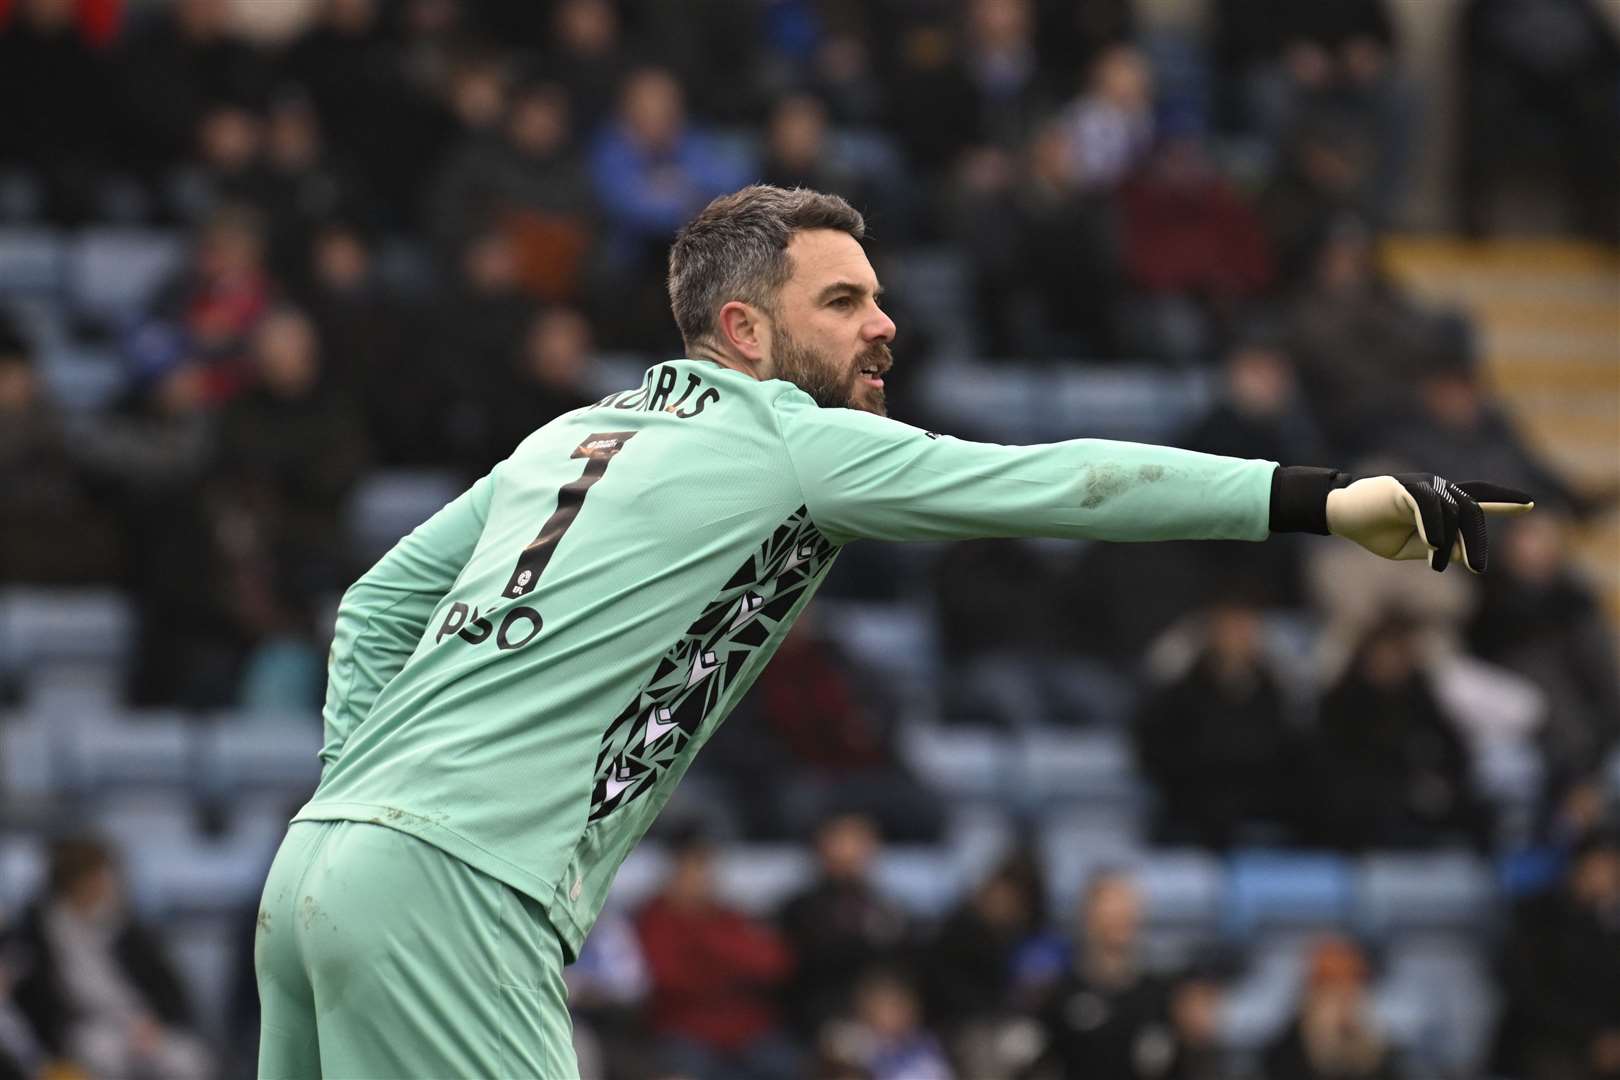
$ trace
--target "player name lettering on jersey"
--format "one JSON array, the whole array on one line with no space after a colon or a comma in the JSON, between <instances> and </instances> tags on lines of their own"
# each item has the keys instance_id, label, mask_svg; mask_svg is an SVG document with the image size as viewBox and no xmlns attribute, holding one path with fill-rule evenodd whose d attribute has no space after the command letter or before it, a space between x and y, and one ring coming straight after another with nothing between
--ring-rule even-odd
<instances>
[{"instance_id":1,"label":"player name lettering on jersey","mask_svg":"<svg viewBox=\"0 0 1620 1080\"><path fill-rule=\"evenodd\" d=\"M662 411L682 419L690 419L702 413L706 407L718 403L721 399L720 390L706 382L697 372L686 372L684 385L679 396L672 399L680 374L672 365L664 364L649 370L643 385L638 388L609 395L591 407L652 412Z\"/></svg>"}]
</instances>

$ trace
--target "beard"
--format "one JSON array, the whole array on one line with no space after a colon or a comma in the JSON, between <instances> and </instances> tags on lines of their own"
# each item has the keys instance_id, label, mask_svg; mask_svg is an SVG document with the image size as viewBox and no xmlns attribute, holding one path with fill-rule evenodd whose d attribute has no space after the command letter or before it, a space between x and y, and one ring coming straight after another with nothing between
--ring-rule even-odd
<instances>
[{"instance_id":1,"label":"beard","mask_svg":"<svg viewBox=\"0 0 1620 1080\"><path fill-rule=\"evenodd\" d=\"M859 372L863 367L874 366L881 373L892 367L892 355L887 343L877 342L864 349L846 364L840 364L825 352L796 340L779 321L775 330L772 354L777 370L777 377L795 384L823 408L851 408L886 416L885 391L864 384Z\"/></svg>"}]
</instances>

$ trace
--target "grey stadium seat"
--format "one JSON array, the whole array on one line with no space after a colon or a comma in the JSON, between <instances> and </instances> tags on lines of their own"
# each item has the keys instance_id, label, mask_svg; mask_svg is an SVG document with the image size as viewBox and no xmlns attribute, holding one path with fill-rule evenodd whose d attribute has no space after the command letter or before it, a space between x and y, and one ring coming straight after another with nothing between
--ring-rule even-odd
<instances>
[{"instance_id":1,"label":"grey stadium seat","mask_svg":"<svg viewBox=\"0 0 1620 1080\"><path fill-rule=\"evenodd\" d=\"M62 287L65 244L60 234L50 229L29 227L0 229L0 297L19 294L53 294Z\"/></svg>"},{"instance_id":2,"label":"grey stadium seat","mask_svg":"<svg viewBox=\"0 0 1620 1080\"><path fill-rule=\"evenodd\" d=\"M813 859L806 850L798 846L757 845L729 848L717 853L715 869L719 894L730 904L758 916L766 916L774 912L786 901L810 884L814 876Z\"/></svg>"},{"instance_id":3,"label":"grey stadium seat","mask_svg":"<svg viewBox=\"0 0 1620 1080\"><path fill-rule=\"evenodd\" d=\"M78 312L112 324L138 315L167 280L183 266L186 254L186 241L179 233L141 228L112 227L85 230L69 248L67 282L71 302Z\"/></svg>"},{"instance_id":4,"label":"grey stadium seat","mask_svg":"<svg viewBox=\"0 0 1620 1080\"><path fill-rule=\"evenodd\" d=\"M1378 936L1434 929L1473 931L1484 929L1493 909L1495 893L1492 873L1486 862L1467 852L1372 855L1362 861L1356 873L1357 923L1365 933Z\"/></svg>"},{"instance_id":5,"label":"grey stadium seat","mask_svg":"<svg viewBox=\"0 0 1620 1080\"><path fill-rule=\"evenodd\" d=\"M0 670L17 671L61 660L119 662L127 655L132 638L133 616L125 597L117 591L89 588L18 588L0 590Z\"/></svg>"},{"instance_id":6,"label":"grey stadium seat","mask_svg":"<svg viewBox=\"0 0 1620 1080\"><path fill-rule=\"evenodd\" d=\"M320 716L312 712L280 715L247 714L241 715L223 714L199 733L198 769L206 784L228 792L271 789L292 795L313 789L320 776L319 753L323 740Z\"/></svg>"},{"instance_id":7,"label":"grey stadium seat","mask_svg":"<svg viewBox=\"0 0 1620 1080\"><path fill-rule=\"evenodd\" d=\"M1347 923L1351 907L1351 875L1343 859L1334 855L1314 853L1246 853L1232 857L1226 919L1228 932L1240 935L1283 929L1339 927Z\"/></svg>"},{"instance_id":8,"label":"grey stadium seat","mask_svg":"<svg viewBox=\"0 0 1620 1080\"><path fill-rule=\"evenodd\" d=\"M369 561L380 557L400 539L461 493L465 486L448 472L433 470L387 470L373 473L364 479L352 495L347 508L347 529L355 554Z\"/></svg>"}]
</instances>

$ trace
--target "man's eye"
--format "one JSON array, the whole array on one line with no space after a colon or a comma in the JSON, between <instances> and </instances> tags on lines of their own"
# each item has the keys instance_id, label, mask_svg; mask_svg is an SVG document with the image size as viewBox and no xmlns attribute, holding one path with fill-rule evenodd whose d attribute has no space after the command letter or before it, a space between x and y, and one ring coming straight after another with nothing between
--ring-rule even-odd
<instances>
[{"instance_id":1,"label":"man's eye","mask_svg":"<svg viewBox=\"0 0 1620 1080\"><path fill-rule=\"evenodd\" d=\"M842 309L846 309L853 306L853 300L849 297L845 296L836 298L830 302L832 306Z\"/></svg>"}]
</instances>

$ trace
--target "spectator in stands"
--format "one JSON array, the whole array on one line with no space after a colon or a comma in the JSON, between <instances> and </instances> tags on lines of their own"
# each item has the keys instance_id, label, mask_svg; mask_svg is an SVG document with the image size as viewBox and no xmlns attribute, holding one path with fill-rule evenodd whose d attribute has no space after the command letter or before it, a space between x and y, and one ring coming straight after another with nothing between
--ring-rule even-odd
<instances>
[{"instance_id":1,"label":"spectator in stands","mask_svg":"<svg viewBox=\"0 0 1620 1080\"><path fill-rule=\"evenodd\" d=\"M229 204L260 208L272 197L272 181L263 159L265 125L262 112L257 106L239 102L224 101L212 103L202 115L197 125L194 156L174 171L167 186L168 212L187 222L202 221Z\"/></svg>"},{"instance_id":2,"label":"spectator in stands","mask_svg":"<svg viewBox=\"0 0 1620 1080\"><path fill-rule=\"evenodd\" d=\"M435 429L428 436L441 441L441 464L451 460L465 471L481 471L486 462L488 440L483 407L511 370L513 353L533 319L537 304L522 290L518 257L513 240L503 230L492 228L470 237L462 247L455 278L436 294L418 347L424 352L424 373L430 384L440 388L441 401L425 415Z\"/></svg>"},{"instance_id":3,"label":"spectator in stands","mask_svg":"<svg viewBox=\"0 0 1620 1080\"><path fill-rule=\"evenodd\" d=\"M855 981L849 1018L836 1020L824 1026L819 1041L824 1058L876 1080L949 1080L954 1075L936 1036L922 1026L920 1005L914 987L903 977L891 971L875 970Z\"/></svg>"},{"instance_id":4,"label":"spectator in stands","mask_svg":"<svg viewBox=\"0 0 1620 1080\"><path fill-rule=\"evenodd\" d=\"M91 837L64 839L52 846L46 893L22 915L8 948L23 966L16 987L16 1000L49 1050L79 1062L94 1075L176 1080L213 1076L212 1053L192 1031L191 1011L181 983L155 934L130 915L114 854L104 843Z\"/></svg>"},{"instance_id":5,"label":"spectator in stands","mask_svg":"<svg viewBox=\"0 0 1620 1080\"><path fill-rule=\"evenodd\" d=\"M367 233L353 223L331 222L314 233L307 257L308 269L297 276L306 282L300 301L318 329L325 371L333 388L361 410L377 464L389 466L436 464L445 460L442 411L446 396L434 382L422 344L428 335L416 333L409 305L385 286L378 273L375 253Z\"/></svg>"},{"instance_id":6,"label":"spectator in stands","mask_svg":"<svg viewBox=\"0 0 1620 1080\"><path fill-rule=\"evenodd\" d=\"M1304 997L1295 1018L1265 1052L1263 1067L1265 1080L1397 1080L1405 1074L1373 1014L1366 959L1359 948L1347 940L1334 938L1321 941L1311 954Z\"/></svg>"},{"instance_id":7,"label":"spectator in stands","mask_svg":"<svg viewBox=\"0 0 1620 1080\"><path fill-rule=\"evenodd\" d=\"M1551 763L1558 770L1586 770L1605 755L1620 736L1620 674L1616 670L1617 643L1593 588L1579 576L1570 558L1566 521L1541 510L1498 536L1491 572L1484 581L1483 600L1467 629L1469 645L1479 656L1531 678L1550 698L1543 738Z\"/></svg>"},{"instance_id":8,"label":"spectator in stands","mask_svg":"<svg viewBox=\"0 0 1620 1080\"><path fill-rule=\"evenodd\" d=\"M1474 792L1470 754L1454 721L1441 710L1422 658L1417 625L1404 616L1392 614L1366 631L1346 672L1321 700L1317 727L1310 744L1309 805L1316 812L1315 838L1332 846L1358 851L1381 847L1433 846L1460 840L1485 848L1489 832L1488 813Z\"/></svg>"},{"instance_id":9,"label":"spectator in stands","mask_svg":"<svg viewBox=\"0 0 1620 1080\"><path fill-rule=\"evenodd\" d=\"M727 778L739 798L752 804L751 816L774 836L804 836L836 809L857 810L870 816L890 839L905 843L931 840L938 836L942 818L937 801L907 770L897 749L893 706L878 686L813 619L801 619L776 653L773 673L762 675L755 695L761 718L749 733L733 736L727 756L739 756L744 749L755 764L736 763L747 771ZM775 768L756 767L773 761Z\"/></svg>"},{"instance_id":10,"label":"spectator in stands","mask_svg":"<svg viewBox=\"0 0 1620 1080\"><path fill-rule=\"evenodd\" d=\"M1000 355L1071 359L1115 355L1123 270L1117 210L1107 195L1083 188L1074 172L1064 131L1054 123L1039 129L1026 148L1027 169L1000 152L975 154L963 167L952 211L952 232L971 258L977 286L977 314Z\"/></svg>"},{"instance_id":11,"label":"spectator in stands","mask_svg":"<svg viewBox=\"0 0 1620 1080\"><path fill-rule=\"evenodd\" d=\"M259 212L244 206L227 206L215 212L201 228L189 264L158 292L151 319L132 334L129 345L138 376L151 377L177 366L196 373L205 406L221 406L241 393L253 378L247 347L249 335L270 304L272 286L264 262L264 222Z\"/></svg>"},{"instance_id":12,"label":"spectator in stands","mask_svg":"<svg viewBox=\"0 0 1620 1080\"><path fill-rule=\"evenodd\" d=\"M1225 849L1251 836L1258 827L1274 832L1292 817L1293 742L1280 688L1264 657L1259 610L1235 595L1207 610L1199 649L1185 673L1150 692L1139 708L1133 727L1139 765L1156 790L1159 806L1156 840L1166 843Z\"/></svg>"},{"instance_id":13,"label":"spectator in stands","mask_svg":"<svg viewBox=\"0 0 1620 1080\"><path fill-rule=\"evenodd\" d=\"M1374 207L1370 190L1377 151L1359 129L1328 117L1296 128L1283 145L1278 161L1259 197L1258 209L1277 259L1280 280L1291 281L1308 274L1315 245L1334 220L1347 217L1371 221Z\"/></svg>"},{"instance_id":14,"label":"spectator in stands","mask_svg":"<svg viewBox=\"0 0 1620 1080\"><path fill-rule=\"evenodd\" d=\"M1014 959L1019 949L1045 922L1044 891L1038 863L1025 853L1014 853L996 867L946 919L920 954L921 980L931 1026L941 1032L962 1060L964 1074L972 1076L999 1072L998 1037L1017 1018L1013 990Z\"/></svg>"},{"instance_id":15,"label":"spectator in stands","mask_svg":"<svg viewBox=\"0 0 1620 1080\"><path fill-rule=\"evenodd\" d=\"M827 108L819 99L808 94L791 94L779 99L771 109L765 134L765 153L760 169L761 182L786 187L805 187L841 195L856 206L867 207L868 201L861 177L848 161L839 159L829 141Z\"/></svg>"},{"instance_id":16,"label":"spectator in stands","mask_svg":"<svg viewBox=\"0 0 1620 1080\"><path fill-rule=\"evenodd\" d=\"M1309 276L1290 308L1289 335L1306 397L1341 460L1369 451L1369 435L1413 417L1412 384L1443 344L1442 327L1376 270L1372 238L1363 223L1350 219L1336 219L1316 247Z\"/></svg>"},{"instance_id":17,"label":"spectator in stands","mask_svg":"<svg viewBox=\"0 0 1620 1080\"><path fill-rule=\"evenodd\" d=\"M1070 969L1052 990L1039 1014L1047 1040L1039 1068L1065 1076L1093 1075L1123 1078L1153 1078L1173 1075L1178 1049L1170 1013L1171 983L1144 970L1140 953L1141 895L1128 873L1104 870L1097 873L1088 884L1079 910L1080 934L1072 955Z\"/></svg>"},{"instance_id":18,"label":"spectator in stands","mask_svg":"<svg viewBox=\"0 0 1620 1080\"><path fill-rule=\"evenodd\" d=\"M565 88L575 119L575 129L588 139L593 137L611 114L616 96L628 70L618 9L609 0L563 0L552 7L549 45L542 67L546 74Z\"/></svg>"},{"instance_id":19,"label":"spectator in stands","mask_svg":"<svg viewBox=\"0 0 1620 1080\"><path fill-rule=\"evenodd\" d=\"M1275 0L1227 0L1216 7L1216 52L1229 80L1244 100L1240 125L1259 134L1268 147L1276 149L1297 129L1325 122L1356 131L1351 137L1374 148L1375 160L1371 194L1373 219L1384 225L1404 190L1413 133L1411 92L1398 70L1395 28L1384 0L1335 0L1303 6Z\"/></svg>"},{"instance_id":20,"label":"spectator in stands","mask_svg":"<svg viewBox=\"0 0 1620 1080\"><path fill-rule=\"evenodd\" d=\"M124 46L120 90L132 120L128 154L155 177L178 160L190 156L203 116L220 102L262 103L271 83L271 68L264 55L239 38L230 26L230 6L227 0L179 0L174 4L151 10L146 19L136 22Z\"/></svg>"},{"instance_id":21,"label":"spectator in stands","mask_svg":"<svg viewBox=\"0 0 1620 1080\"><path fill-rule=\"evenodd\" d=\"M1613 1080L1620 1075L1620 838L1610 831L1590 836L1577 850L1560 889L1527 902L1516 911L1505 951L1506 1006L1498 1035L1497 1070L1527 1080Z\"/></svg>"},{"instance_id":22,"label":"spectator in stands","mask_svg":"<svg viewBox=\"0 0 1620 1080\"><path fill-rule=\"evenodd\" d=\"M27 169L37 179L43 217L62 224L77 224L95 213L95 179L112 154L119 105L104 57L95 47L71 0L21 0L0 17L0 101L7 103L5 123L0 124L0 174L10 169Z\"/></svg>"},{"instance_id":23,"label":"spectator in stands","mask_svg":"<svg viewBox=\"0 0 1620 1080\"><path fill-rule=\"evenodd\" d=\"M1604 829L1607 810L1608 790L1601 772L1590 767L1593 759L1588 759L1583 769L1571 775L1552 775L1546 783L1531 834L1523 845L1505 852L1501 858L1500 873L1504 890L1510 898L1522 899L1534 897L1556 888L1563 880L1576 853L1589 838Z\"/></svg>"},{"instance_id":24,"label":"spectator in stands","mask_svg":"<svg viewBox=\"0 0 1620 1080\"><path fill-rule=\"evenodd\" d=\"M798 1075L799 1051L779 1032L773 996L792 974L795 961L790 948L774 929L724 905L715 892L712 845L699 835L688 833L672 841L673 866L663 889L638 915L637 927L651 978L649 1023L660 1041L660 1054L669 1070L701 1080L729 1080L748 1076L760 1080L787 1080Z\"/></svg>"},{"instance_id":25,"label":"spectator in stands","mask_svg":"<svg viewBox=\"0 0 1620 1080\"><path fill-rule=\"evenodd\" d=\"M595 924L576 961L564 970L570 1013L573 1020L576 1052L589 1048L579 1061L581 1076L645 1076L654 1073L640 1017L649 988L648 968L636 930L626 914L611 904Z\"/></svg>"},{"instance_id":26,"label":"spectator in stands","mask_svg":"<svg viewBox=\"0 0 1620 1080\"><path fill-rule=\"evenodd\" d=\"M1538 510L1570 513L1585 521L1614 505L1620 493L1620 474L1602 492L1583 491L1535 452L1502 407L1481 384L1468 331L1458 318L1451 318L1438 327L1450 337L1418 375L1416 401L1420 413L1408 423L1393 425L1378 437L1381 451L1445 476L1480 475L1502 476L1503 482L1535 493Z\"/></svg>"},{"instance_id":27,"label":"spectator in stands","mask_svg":"<svg viewBox=\"0 0 1620 1080\"><path fill-rule=\"evenodd\" d=\"M1154 92L1152 72L1141 52L1129 44L1115 44L1102 53L1091 66L1088 90L1064 110L1058 122L1065 139L1071 174L1080 187L1113 189L1123 182L1145 161L1154 142Z\"/></svg>"},{"instance_id":28,"label":"spectator in stands","mask_svg":"<svg viewBox=\"0 0 1620 1080\"><path fill-rule=\"evenodd\" d=\"M1236 336L1225 352L1216 400L1211 410L1175 441L1177 445L1213 454L1281 461L1319 462L1333 459L1307 405L1303 400L1285 338L1280 333L1264 325L1254 325Z\"/></svg>"},{"instance_id":29,"label":"spectator in stands","mask_svg":"<svg viewBox=\"0 0 1620 1080\"><path fill-rule=\"evenodd\" d=\"M335 152L325 138L312 100L299 88L287 88L271 102L265 127L265 191L260 204L266 215L269 240L269 264L283 283L298 284L306 268L305 257L316 228L333 220L365 221L371 213L358 170L342 155Z\"/></svg>"},{"instance_id":30,"label":"spectator in stands","mask_svg":"<svg viewBox=\"0 0 1620 1080\"><path fill-rule=\"evenodd\" d=\"M1492 226L1491 202L1504 173L1537 159L1563 173L1566 188L1572 195L1574 225L1596 241L1612 245L1620 235L1620 191L1614 179L1620 168L1620 109L1615 100L1615 72L1620 64L1620 40L1600 5L1587 0L1474 0L1463 7L1461 26L1462 107L1458 112L1461 139L1457 192L1462 227L1472 236L1484 236Z\"/></svg>"},{"instance_id":31,"label":"spectator in stands","mask_svg":"<svg viewBox=\"0 0 1620 1080\"><path fill-rule=\"evenodd\" d=\"M493 394L485 403L485 420L488 434L485 456L489 468L510 455L517 445L537 428L565 412L588 405L601 395L593 392L589 379L594 346L592 328L581 312L571 307L553 306L537 313L522 336L507 374L496 383Z\"/></svg>"},{"instance_id":32,"label":"spectator in stands","mask_svg":"<svg viewBox=\"0 0 1620 1080\"><path fill-rule=\"evenodd\" d=\"M1273 278L1273 256L1255 213L1216 167L1197 132L1195 119L1184 114L1160 133L1162 137L1140 170L1121 187L1125 266L1131 282L1143 292L1142 309L1133 321L1131 337L1152 353L1185 365L1207 360L1214 341L1229 332L1244 304L1262 294Z\"/></svg>"},{"instance_id":33,"label":"spectator in stands","mask_svg":"<svg viewBox=\"0 0 1620 1080\"><path fill-rule=\"evenodd\" d=\"M802 1033L812 1035L826 1022L851 1007L850 990L865 969L900 961L907 942L908 922L905 911L876 887L870 876L882 842L874 822L861 814L845 813L828 818L815 833L819 878L805 891L786 902L778 922L799 961L786 993Z\"/></svg>"},{"instance_id":34,"label":"spectator in stands","mask_svg":"<svg viewBox=\"0 0 1620 1080\"><path fill-rule=\"evenodd\" d=\"M82 1070L68 1062L61 1060L51 1061L50 1056L28 1018L19 1007L14 997L15 959L6 954L10 951L0 937L0 1080L29 1080L48 1075L62 1075L65 1080L81 1080Z\"/></svg>"},{"instance_id":35,"label":"spectator in stands","mask_svg":"<svg viewBox=\"0 0 1620 1080\"><path fill-rule=\"evenodd\" d=\"M631 336L623 343L648 348L671 335L661 274L669 243L678 228L713 197L741 185L746 176L705 132L688 124L681 85L667 69L645 66L631 73L623 83L617 119L601 131L591 152L591 170L607 228L606 273L626 290L614 295L611 307L621 331Z\"/></svg>"},{"instance_id":36,"label":"spectator in stands","mask_svg":"<svg viewBox=\"0 0 1620 1080\"><path fill-rule=\"evenodd\" d=\"M256 370L256 384L223 412L214 471L216 528L227 562L228 602L245 638L255 643L247 684L269 663L288 675L281 705L294 708L315 702L320 691L319 659L310 643L315 613L325 597L345 587L349 569L342 539L341 509L367 457L358 415L323 376L318 338L308 316L295 308L273 310L256 328L251 347Z\"/></svg>"},{"instance_id":37,"label":"spectator in stands","mask_svg":"<svg viewBox=\"0 0 1620 1080\"><path fill-rule=\"evenodd\" d=\"M44 392L33 352L16 328L0 312L0 493L0 580L36 584L77 584L118 578L122 553L115 525L78 465L63 417Z\"/></svg>"},{"instance_id":38,"label":"spectator in stands","mask_svg":"<svg viewBox=\"0 0 1620 1080\"><path fill-rule=\"evenodd\" d=\"M533 83L513 91L500 139L473 133L451 157L433 193L433 224L441 249L451 249L460 238L488 227L507 231L516 246L525 286L540 299L558 301L576 298L594 222L593 195L588 175L573 144L568 102L561 88L551 83Z\"/></svg>"}]
</instances>

